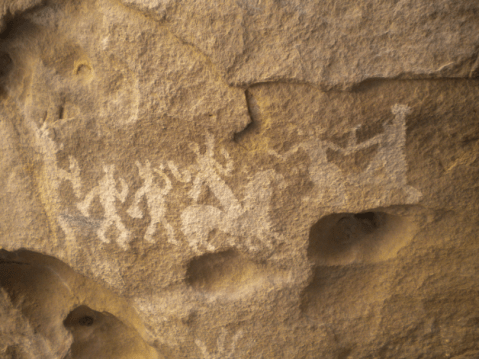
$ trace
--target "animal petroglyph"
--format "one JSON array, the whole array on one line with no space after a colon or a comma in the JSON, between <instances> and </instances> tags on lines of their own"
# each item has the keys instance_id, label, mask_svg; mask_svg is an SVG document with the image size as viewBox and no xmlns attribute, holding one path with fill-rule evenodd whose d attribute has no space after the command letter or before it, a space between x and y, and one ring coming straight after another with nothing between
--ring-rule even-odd
<instances>
[{"instance_id":1,"label":"animal petroglyph","mask_svg":"<svg viewBox=\"0 0 479 359\"><path fill-rule=\"evenodd\" d=\"M394 115L394 119L389 123L384 124L383 140L375 156L368 167L367 172L372 173L378 172L384 168L389 175L388 182L389 186L393 184L402 188L407 194L406 203L417 203L422 195L418 190L412 187L407 184L407 164L405 151L406 141L406 115L410 114L412 111L408 106L395 104L391 110ZM375 178L375 183L380 183L381 181ZM361 180L366 180L364 173Z\"/></svg>"},{"instance_id":2,"label":"animal petroglyph","mask_svg":"<svg viewBox=\"0 0 479 359\"><path fill-rule=\"evenodd\" d=\"M152 169L149 161L148 160L144 166L139 162L137 160L136 164L138 168L140 177L144 180L143 185L135 194L134 203L126 212L133 218L143 218L143 214L139 208L139 204L143 196L146 197L151 220L144 237L150 243L154 241L153 236L157 229L157 225L161 222L167 233L169 242L173 244L177 244L173 227L167 222L165 217L166 209L166 202L165 198L172 188L171 182L167 175L163 172L165 166L161 165L159 169ZM154 172L156 173L164 180L165 184L163 188L158 184L154 184Z\"/></svg>"},{"instance_id":3,"label":"animal petroglyph","mask_svg":"<svg viewBox=\"0 0 479 359\"><path fill-rule=\"evenodd\" d=\"M334 206L346 206L350 200L349 195L358 192L354 190L365 185L372 186L377 190L376 197L380 204L386 204L389 200L389 193L394 190L402 190L406 194L402 204L410 204L417 203L421 196L420 192L407 184L407 164L405 152L406 138L406 117L412 110L406 105L395 104L391 109L394 118L383 125L383 132L365 141L358 143L357 132L361 127L356 127L351 131L347 146L343 148L329 141L316 138L301 143L282 156L271 150L269 153L284 160L302 148L307 152L311 160L309 170L311 179L322 193L320 195L320 200L329 199L325 201ZM327 151L329 149L345 156L353 154L365 149L372 148L377 146L373 156L364 170L359 173L343 173L337 165L328 160Z\"/></svg>"},{"instance_id":4,"label":"animal petroglyph","mask_svg":"<svg viewBox=\"0 0 479 359\"><path fill-rule=\"evenodd\" d=\"M272 230L268 213L273 189L270 183L275 182L283 184L283 177L272 170L263 171L255 174L246 187L246 194L241 204L219 174L228 175L233 167L230 161L225 169L213 159L214 139L209 133L207 139L207 150L204 155L200 154L196 143L189 145L197 155L197 165L198 173L195 179L190 195L193 199L197 199L203 184L208 186L220 203L222 209L209 205L192 205L186 208L181 215L182 225L182 230L188 240L191 247L197 252L201 252L200 247L205 247L208 252L216 249L208 240L208 236L215 228L232 236L244 238L244 245L251 250L259 250L258 246L253 243L255 238L268 248L272 248L273 240L281 240L281 236ZM231 237L231 244L235 246L242 246ZM229 157L226 151L221 152L228 161Z\"/></svg>"},{"instance_id":5,"label":"animal petroglyph","mask_svg":"<svg viewBox=\"0 0 479 359\"><path fill-rule=\"evenodd\" d=\"M198 339L195 340L195 343L200 350L204 359L228 359L239 358L236 354L236 348L238 340L243 336L243 332L240 328L232 337L230 345L228 349L225 344L227 332L223 327L221 333L218 338L216 347L213 352L209 352L207 347L204 342Z\"/></svg>"},{"instance_id":6,"label":"animal petroglyph","mask_svg":"<svg viewBox=\"0 0 479 359\"><path fill-rule=\"evenodd\" d=\"M105 175L96 187L95 187L88 193L83 201L77 204L77 207L84 216L89 217L89 209L92 202L95 197L98 197L104 210L104 216L97 232L98 237L105 243L110 243L109 239L106 237L106 233L113 224L119 232L118 241L120 245L125 249L127 249L127 243L130 236L129 232L121 220L116 209L116 200L119 199L123 203L125 200L128 193L128 186L124 180L120 177L120 182L122 189L120 193L116 188L116 181L114 177L114 173L115 169L114 165L105 165L103 168Z\"/></svg>"}]
</instances>

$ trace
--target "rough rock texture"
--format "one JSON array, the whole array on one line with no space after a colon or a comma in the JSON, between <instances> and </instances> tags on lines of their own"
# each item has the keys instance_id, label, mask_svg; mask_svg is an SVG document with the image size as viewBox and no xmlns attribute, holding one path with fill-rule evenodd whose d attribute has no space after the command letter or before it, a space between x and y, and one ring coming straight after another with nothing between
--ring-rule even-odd
<instances>
[{"instance_id":1,"label":"rough rock texture","mask_svg":"<svg viewBox=\"0 0 479 359\"><path fill-rule=\"evenodd\" d=\"M328 1L276 0L207 1L109 0L3 1L0 5L0 251L0 358L433 358L479 358L479 271L477 234L479 230L479 3L475 1Z\"/></svg>"},{"instance_id":2,"label":"rough rock texture","mask_svg":"<svg viewBox=\"0 0 479 359\"><path fill-rule=\"evenodd\" d=\"M0 31L4 31L8 22L13 20L17 16L27 11L44 4L46 2L43 0L0 0Z\"/></svg>"},{"instance_id":3,"label":"rough rock texture","mask_svg":"<svg viewBox=\"0 0 479 359\"><path fill-rule=\"evenodd\" d=\"M196 47L205 54L224 72L224 76L231 85L249 86L259 82L281 81L306 82L325 88L335 87L344 88L369 78L466 77L478 67L477 54L479 49L478 32L478 4L474 1L452 1L404 0L388 1L366 0L357 2L330 0L320 1L298 0L251 0L214 2L207 0L176 1L172 0L121 0L127 5L144 11L161 21L175 35Z\"/></svg>"}]
</instances>

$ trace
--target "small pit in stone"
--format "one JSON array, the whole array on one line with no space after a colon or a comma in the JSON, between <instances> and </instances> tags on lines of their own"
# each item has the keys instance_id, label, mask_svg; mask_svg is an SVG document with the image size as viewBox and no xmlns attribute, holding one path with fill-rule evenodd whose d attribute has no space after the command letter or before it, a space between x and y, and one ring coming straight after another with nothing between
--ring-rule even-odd
<instances>
[{"instance_id":1,"label":"small pit in stone","mask_svg":"<svg viewBox=\"0 0 479 359\"><path fill-rule=\"evenodd\" d=\"M86 64L80 64L75 68L74 73L75 75L82 76L87 76L91 74L92 70L90 66Z\"/></svg>"},{"instance_id":2,"label":"small pit in stone","mask_svg":"<svg viewBox=\"0 0 479 359\"><path fill-rule=\"evenodd\" d=\"M86 306L82 305L73 310L67 317L64 321L64 325L68 328L77 326L88 327L93 325L95 321L95 311Z\"/></svg>"},{"instance_id":3,"label":"small pit in stone","mask_svg":"<svg viewBox=\"0 0 479 359\"><path fill-rule=\"evenodd\" d=\"M82 326L92 326L94 321L92 317L90 316L85 316L81 318L80 317L79 324Z\"/></svg>"},{"instance_id":4,"label":"small pit in stone","mask_svg":"<svg viewBox=\"0 0 479 359\"><path fill-rule=\"evenodd\" d=\"M366 212L364 213L358 213L353 216L359 220L369 221L373 226L376 220L376 216L374 212Z\"/></svg>"},{"instance_id":5,"label":"small pit in stone","mask_svg":"<svg viewBox=\"0 0 479 359\"><path fill-rule=\"evenodd\" d=\"M411 219L379 210L372 210L358 213L337 213L325 216L318 221L310 230L308 257L317 265L345 265L353 263L370 263L382 261L395 257L400 248L407 244L415 234L415 226Z\"/></svg>"},{"instance_id":6,"label":"small pit in stone","mask_svg":"<svg viewBox=\"0 0 479 359\"><path fill-rule=\"evenodd\" d=\"M127 358L150 359L158 359L158 356L154 349L148 346L134 328L124 323L115 316L107 312L98 312L85 305L81 305L71 311L63 322L65 328L71 332L73 339L70 353L72 359L103 358Z\"/></svg>"},{"instance_id":7,"label":"small pit in stone","mask_svg":"<svg viewBox=\"0 0 479 359\"><path fill-rule=\"evenodd\" d=\"M252 284L263 277L264 266L249 259L244 255L234 250L228 250L222 252L205 254L190 261L187 268L187 283L194 288L198 290L214 291L225 290L236 290Z\"/></svg>"}]
</instances>

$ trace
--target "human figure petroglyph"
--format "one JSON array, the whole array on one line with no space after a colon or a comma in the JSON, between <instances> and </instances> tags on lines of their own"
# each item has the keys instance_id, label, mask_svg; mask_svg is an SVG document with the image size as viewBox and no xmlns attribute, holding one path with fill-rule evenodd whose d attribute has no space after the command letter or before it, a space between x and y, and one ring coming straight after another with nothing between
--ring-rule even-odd
<instances>
[{"instance_id":1,"label":"human figure petroglyph","mask_svg":"<svg viewBox=\"0 0 479 359\"><path fill-rule=\"evenodd\" d=\"M56 217L59 226L65 234L68 241L75 241L75 236L69 222L62 213L62 204L59 198L59 190L60 186L63 181L69 181L72 186L74 194L79 199L82 194L82 186L80 174L81 170L76 160L71 156L69 156L69 166L70 172L58 167L57 158L57 153L62 150L63 145L56 143L53 139L53 131L46 121L39 128L34 121L28 121L27 124L33 134L33 149L42 156L43 162L43 173L44 179L42 182L45 187L48 198L47 200L53 205L48 207L54 210L53 216Z\"/></svg>"},{"instance_id":2,"label":"human figure petroglyph","mask_svg":"<svg viewBox=\"0 0 479 359\"><path fill-rule=\"evenodd\" d=\"M208 187L219 201L228 216L235 218L242 214L242 210L241 205L225 182L218 174L229 175L234 167L228 153L224 150L220 151L228 162L225 167L215 160L214 155L214 136L208 132L206 134L206 150L204 154L200 153L199 144L190 142L189 147L196 155L196 164L191 168L196 171L196 175L193 181L193 185L188 194L196 203L201 192L203 184ZM220 225L221 219L223 212L217 207L205 205L192 205L185 210L181 215L182 221L182 230L186 234L190 245L195 251L199 251L198 247L201 241L205 245L210 252L215 248L206 240L209 233Z\"/></svg>"},{"instance_id":3,"label":"human figure petroglyph","mask_svg":"<svg viewBox=\"0 0 479 359\"><path fill-rule=\"evenodd\" d=\"M200 153L198 144L194 143L189 144L190 149L196 154L196 165L191 167L197 171L196 175L193 181L193 186L188 195L196 202L201 192L203 184L208 186L227 212L236 213L241 212L241 206L230 189L219 175L226 176L230 174L233 168L233 163L229 155L226 150L221 149L221 153L227 161L226 166L223 167L220 163L215 160L214 155L214 137L209 131L206 135L206 150L204 154Z\"/></svg>"},{"instance_id":4,"label":"human figure petroglyph","mask_svg":"<svg viewBox=\"0 0 479 359\"><path fill-rule=\"evenodd\" d=\"M229 175L233 168L233 164L226 150L220 150L227 161L225 168L214 159L214 137L208 132L206 138L206 151L204 155L199 152L199 146L195 143L189 145L197 156L197 165L193 168L197 170L197 174L193 182L193 187L189 194L196 201L203 185L207 185L221 204L221 209L210 205L192 205L186 208L181 215L183 232L186 236L190 245L196 252L200 252L200 247L205 247L207 251L214 251L215 247L207 241L211 231L218 229L232 236L244 238L244 243L240 244L236 243L236 238L231 239L232 244L238 246L244 245L252 251L260 248L252 242L256 239L271 250L273 241L281 239L279 235L271 230L271 225L269 217L269 207L272 194L271 182L284 183L283 178L272 170L265 171L257 173L247 185L245 198L242 203L235 197L232 191L219 175Z\"/></svg>"},{"instance_id":5,"label":"human figure petroglyph","mask_svg":"<svg viewBox=\"0 0 479 359\"><path fill-rule=\"evenodd\" d=\"M309 167L310 177L321 192L319 200L323 199L324 193L335 194L336 200L327 202L336 205L346 205L348 201L348 188L369 185L375 186L386 198L389 191L400 188L406 193L405 203L417 203L421 196L420 192L407 184L407 164L405 151L406 139L406 117L412 110L406 105L396 104L390 109L395 118L383 124L383 132L365 141L358 143L357 132L361 126L355 127L350 133L347 146L343 148L329 141L314 138L301 143L282 155L270 150L270 154L285 160L302 148L307 152L311 160L311 164ZM377 145L374 155L364 170L357 174L345 174L333 163L327 160L327 149L335 151L345 156L356 153L361 150L373 147Z\"/></svg>"},{"instance_id":6,"label":"human figure petroglyph","mask_svg":"<svg viewBox=\"0 0 479 359\"><path fill-rule=\"evenodd\" d=\"M356 129L351 136L355 140L350 140L346 148L342 148L337 146L333 149L344 155L347 155L372 146L378 144L377 150L373 157L364 171L358 174L345 176L348 182L352 184L361 185L370 184L384 187L384 190L390 190L396 188L402 188L407 194L406 203L414 203L418 202L421 196L420 192L407 184L407 164L405 151L406 143L406 116L413 111L406 105L396 104L390 109L395 118L383 124L384 132L367 141L358 144L356 140Z\"/></svg>"},{"instance_id":7,"label":"human figure petroglyph","mask_svg":"<svg viewBox=\"0 0 479 359\"><path fill-rule=\"evenodd\" d=\"M256 173L246 186L244 201L240 202L235 198L240 208L236 211L225 210L209 205L193 205L186 208L181 215L182 225L182 230L189 242L190 247L198 253L205 247L207 251L214 251L215 247L208 241L209 232L217 229L236 238L231 238L231 245L240 247L244 246L250 250L257 250L261 248L253 242L256 238L265 248L272 249L274 241L281 241L282 237L273 231L269 215L270 204L273 191L272 182L275 182L284 187L284 178L272 170ZM243 238L243 243L237 243L237 237Z\"/></svg>"},{"instance_id":8,"label":"human figure petroglyph","mask_svg":"<svg viewBox=\"0 0 479 359\"><path fill-rule=\"evenodd\" d=\"M76 198L81 198L82 192L81 171L77 161L71 156L69 156L69 172L63 169L58 167L57 158L57 153L63 149L63 145L56 143L53 139L53 131L45 121L41 127L36 126L33 121L29 124L32 131L34 138L33 144L35 151L41 155L44 162L45 183L44 184L48 190L49 199L56 209L56 216L59 226L64 233L67 240L72 242L76 240L76 236L78 229L81 232L84 227L97 228L102 224L93 219L79 216L73 216L68 213L68 208L64 210L59 191L59 187L63 181L70 181ZM97 250L82 246L82 251L90 260L89 265L91 270L97 270L101 272L105 280L111 284L123 283L120 274L119 267L101 256ZM73 262L77 261L78 256L74 255L73 246L69 245L65 247L65 254ZM83 264L78 263L79 266Z\"/></svg>"},{"instance_id":9,"label":"human figure petroglyph","mask_svg":"<svg viewBox=\"0 0 479 359\"><path fill-rule=\"evenodd\" d=\"M84 216L89 217L89 210L91 203L95 197L98 197L104 210L104 216L96 233L102 242L109 243L109 239L105 235L110 226L114 225L120 233L117 240L122 248L127 249L127 243L130 237L129 232L126 228L116 210L116 201L124 202L128 193L128 186L124 180L120 177L120 182L122 189L120 193L116 188L116 181L114 177L115 167L114 165L104 165L103 169L105 173L104 177L100 180L99 184L88 193L83 201L77 204L77 207Z\"/></svg>"},{"instance_id":10,"label":"human figure petroglyph","mask_svg":"<svg viewBox=\"0 0 479 359\"><path fill-rule=\"evenodd\" d=\"M176 165L173 161L167 161L168 168L169 168L176 180L184 183L188 183L191 182L191 173L188 169L181 171L179 170Z\"/></svg>"},{"instance_id":11,"label":"human figure petroglyph","mask_svg":"<svg viewBox=\"0 0 479 359\"><path fill-rule=\"evenodd\" d=\"M331 142L316 138L312 138L295 146L283 155L279 154L272 150L268 151L270 155L277 157L284 161L302 149L307 152L311 162L308 170L312 181L316 184L317 188L321 190L320 199L326 201L323 197L333 194L332 198L328 198L327 202L332 205L341 205L347 203L347 195L344 186L344 179L340 169L334 164L328 161L327 154L328 148L335 148L335 145ZM330 190L328 194L325 193L328 188L334 188L334 192Z\"/></svg>"},{"instance_id":12,"label":"human figure petroglyph","mask_svg":"<svg viewBox=\"0 0 479 359\"><path fill-rule=\"evenodd\" d=\"M33 135L34 133L34 147L42 156L44 163L44 170L45 170L52 188L55 192L59 190L60 184L64 181L70 181L76 198L81 196L81 186L80 169L76 160L71 156L69 156L69 166L70 172L67 171L58 167L57 162L57 153L62 150L63 146L56 143L53 139L53 130L49 128L48 123L44 122L40 128L33 124L31 124Z\"/></svg>"},{"instance_id":13,"label":"human figure petroglyph","mask_svg":"<svg viewBox=\"0 0 479 359\"><path fill-rule=\"evenodd\" d=\"M149 161L147 160L144 166L138 161L136 162L139 172L140 177L143 179L143 185L135 194L134 202L127 212L132 218L143 218L143 214L138 206L141 200L145 195L147 202L151 220L145 234L145 240L151 243L154 241L153 236L157 229L157 225L161 222L167 233L169 243L176 244L178 243L175 238L174 229L166 220L165 216L166 212L166 197L172 188L171 182L167 175L164 172L164 165L160 165L159 169L152 169ZM164 187L154 183L154 172L155 172L166 182Z\"/></svg>"},{"instance_id":14,"label":"human figure petroglyph","mask_svg":"<svg viewBox=\"0 0 479 359\"><path fill-rule=\"evenodd\" d=\"M198 339L195 339L195 343L200 350L204 359L232 359L237 358L236 352L236 348L238 340L243 336L243 331L240 329L232 336L230 348L226 348L225 341L226 341L227 331L222 327L221 333L218 337L215 350L213 352L209 352L204 342Z\"/></svg>"}]
</instances>

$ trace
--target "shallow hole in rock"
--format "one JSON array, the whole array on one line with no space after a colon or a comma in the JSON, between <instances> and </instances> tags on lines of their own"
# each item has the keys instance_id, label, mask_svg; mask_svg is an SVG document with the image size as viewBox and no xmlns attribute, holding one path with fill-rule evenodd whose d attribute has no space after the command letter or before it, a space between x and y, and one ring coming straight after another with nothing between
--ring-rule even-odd
<instances>
[{"instance_id":1,"label":"shallow hole in rock","mask_svg":"<svg viewBox=\"0 0 479 359\"><path fill-rule=\"evenodd\" d=\"M83 76L87 76L91 74L92 70L90 66L86 64L79 64L74 70L74 74L76 75Z\"/></svg>"},{"instance_id":2,"label":"shallow hole in rock","mask_svg":"<svg viewBox=\"0 0 479 359\"><path fill-rule=\"evenodd\" d=\"M354 263L374 263L395 257L398 251L411 240L416 231L416 227L411 218L388 213L383 210L372 210L359 213L338 213L325 216L312 226L309 239L308 256L316 265L344 265Z\"/></svg>"},{"instance_id":3,"label":"shallow hole in rock","mask_svg":"<svg viewBox=\"0 0 479 359\"><path fill-rule=\"evenodd\" d=\"M70 313L64 321L64 325L68 328L78 326L92 326L95 321L95 311L86 306L83 305L78 307Z\"/></svg>"},{"instance_id":4,"label":"shallow hole in rock","mask_svg":"<svg viewBox=\"0 0 479 359\"><path fill-rule=\"evenodd\" d=\"M222 252L205 254L195 258L190 261L187 268L187 283L196 289L212 291L223 290L235 290L254 283L262 278L264 273L264 266L249 259L244 255L234 250L228 250Z\"/></svg>"},{"instance_id":5,"label":"shallow hole in rock","mask_svg":"<svg viewBox=\"0 0 479 359\"><path fill-rule=\"evenodd\" d=\"M89 326L93 325L94 320L93 319L91 316L85 316L79 319L79 324L83 326Z\"/></svg>"}]
</instances>

